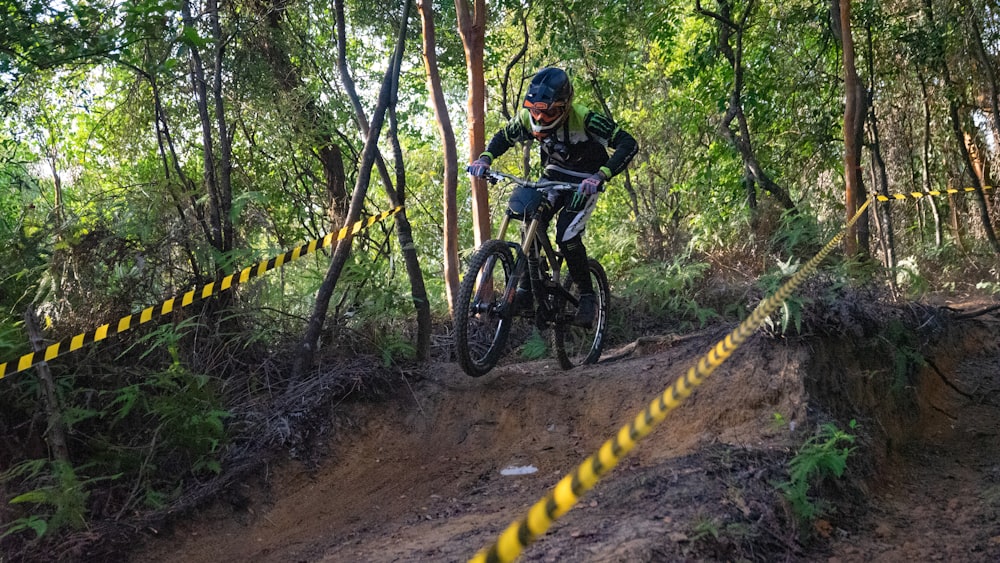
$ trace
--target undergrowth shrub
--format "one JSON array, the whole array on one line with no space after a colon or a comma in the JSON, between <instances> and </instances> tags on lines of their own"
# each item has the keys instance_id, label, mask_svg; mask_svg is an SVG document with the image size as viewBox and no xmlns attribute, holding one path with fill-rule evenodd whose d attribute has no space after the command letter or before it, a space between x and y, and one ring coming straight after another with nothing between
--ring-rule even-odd
<instances>
[{"instance_id":1,"label":"undergrowth shrub","mask_svg":"<svg viewBox=\"0 0 1000 563\"><path fill-rule=\"evenodd\" d=\"M710 268L708 263L694 259L689 251L674 258L673 262L634 262L611 277L623 280L622 284L615 284L611 292L616 299L610 310L612 321L618 319L614 330L629 333L629 328L639 323L631 322L635 316L644 316L677 325L683 329L702 326L709 320L720 316L716 310L703 306L699 300L703 282Z\"/></svg>"},{"instance_id":2,"label":"undergrowth shrub","mask_svg":"<svg viewBox=\"0 0 1000 563\"><path fill-rule=\"evenodd\" d=\"M816 434L805 441L790 461L788 468L789 480L777 484L800 522L810 523L826 513L827 503L823 500L810 495L810 491L824 480L830 478L840 478L846 469L847 461L854 449L855 435L841 430L830 422L821 426ZM850 420L849 429L856 429L856 421Z\"/></svg>"},{"instance_id":3,"label":"undergrowth shrub","mask_svg":"<svg viewBox=\"0 0 1000 563\"><path fill-rule=\"evenodd\" d=\"M7 484L19 481L28 490L9 499L9 504L22 507L21 515L8 523L0 533L0 539L19 532L32 531L38 539L67 527L80 530L86 525L87 503L89 493L85 486L96 479L81 480L70 463L56 460L32 459L17 464L0 475L0 483Z\"/></svg>"}]
</instances>

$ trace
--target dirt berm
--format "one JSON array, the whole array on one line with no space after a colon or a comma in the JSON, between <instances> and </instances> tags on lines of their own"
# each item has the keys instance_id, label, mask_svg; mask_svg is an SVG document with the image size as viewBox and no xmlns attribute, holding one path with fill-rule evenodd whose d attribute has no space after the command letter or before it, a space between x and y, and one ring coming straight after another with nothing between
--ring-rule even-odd
<instances>
[{"instance_id":1,"label":"dirt berm","mask_svg":"<svg viewBox=\"0 0 1000 563\"><path fill-rule=\"evenodd\" d=\"M964 306L880 305L842 299L841 309L807 313L801 337L757 333L568 513L522 555L524 561L1000 561L1000 318L987 302ZM689 334L646 338L608 352L598 365L563 372L551 361L510 363L477 380L467 377L453 363L437 362L404 379L388 401L340 403L322 462L314 466L292 461L272 466L253 483L244 483L225 500L157 531L132 555L134 560L187 563L325 561L465 561L486 545L635 415L734 327L727 323ZM808 492L812 506L823 512L811 521L801 520L778 486L789 479L788 464L803 443L827 422L855 437L843 476L816 481Z\"/></svg>"}]
</instances>

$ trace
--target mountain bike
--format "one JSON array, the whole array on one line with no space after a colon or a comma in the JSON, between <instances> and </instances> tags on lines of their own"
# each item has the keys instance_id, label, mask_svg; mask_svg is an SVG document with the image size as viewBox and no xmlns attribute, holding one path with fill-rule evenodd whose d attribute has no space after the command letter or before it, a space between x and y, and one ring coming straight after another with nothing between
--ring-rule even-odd
<instances>
[{"instance_id":1,"label":"mountain bike","mask_svg":"<svg viewBox=\"0 0 1000 563\"><path fill-rule=\"evenodd\" d=\"M492 185L505 180L514 186L496 238L483 243L471 258L456 299L455 310L455 345L459 364L468 375L478 377L490 372L506 352L511 328L516 319L534 318L535 326L542 332L552 327L552 347L562 369L568 369L579 365L596 363L601 355L606 326L610 291L606 274L600 263L593 259L589 259L588 268L596 298L595 316L590 327L576 326L573 322L579 302L579 291L569 272L562 254L555 249L547 233L548 220L543 220L550 205L548 195L553 192L577 191L576 185L550 180L530 181L504 173L490 170L485 177ZM524 276L528 276L533 301L523 313L516 307L515 296ZM519 224L520 242L505 241L510 223Z\"/></svg>"}]
</instances>

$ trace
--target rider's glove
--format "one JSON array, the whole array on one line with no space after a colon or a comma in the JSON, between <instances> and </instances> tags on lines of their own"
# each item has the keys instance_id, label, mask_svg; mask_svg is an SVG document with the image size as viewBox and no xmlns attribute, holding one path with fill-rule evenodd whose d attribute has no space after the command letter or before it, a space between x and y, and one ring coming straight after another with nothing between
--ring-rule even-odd
<instances>
[{"instance_id":1,"label":"rider's glove","mask_svg":"<svg viewBox=\"0 0 1000 563\"><path fill-rule=\"evenodd\" d=\"M606 179L603 173L599 171L582 181L579 187L579 192L589 196L599 192L601 187Z\"/></svg>"},{"instance_id":2,"label":"rider's glove","mask_svg":"<svg viewBox=\"0 0 1000 563\"><path fill-rule=\"evenodd\" d=\"M491 164L491 160L487 155L483 155L469 165L467 170L470 175L476 177L483 177L489 169Z\"/></svg>"}]
</instances>

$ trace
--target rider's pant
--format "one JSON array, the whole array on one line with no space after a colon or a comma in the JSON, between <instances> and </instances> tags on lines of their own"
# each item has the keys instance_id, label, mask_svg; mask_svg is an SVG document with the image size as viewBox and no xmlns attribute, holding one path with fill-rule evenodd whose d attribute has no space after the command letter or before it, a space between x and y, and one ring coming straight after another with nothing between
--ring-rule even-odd
<instances>
[{"instance_id":1,"label":"rider's pant","mask_svg":"<svg viewBox=\"0 0 1000 563\"><path fill-rule=\"evenodd\" d=\"M564 257L571 276L579 289L580 293L593 293L593 286L589 270L586 248L582 241L582 234L585 229L586 223L596 205L598 194L588 196L579 204L574 206L573 197L577 195L573 193L564 193L554 202L553 211L559 209L559 215L556 226L556 241Z\"/></svg>"}]
</instances>

